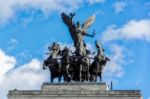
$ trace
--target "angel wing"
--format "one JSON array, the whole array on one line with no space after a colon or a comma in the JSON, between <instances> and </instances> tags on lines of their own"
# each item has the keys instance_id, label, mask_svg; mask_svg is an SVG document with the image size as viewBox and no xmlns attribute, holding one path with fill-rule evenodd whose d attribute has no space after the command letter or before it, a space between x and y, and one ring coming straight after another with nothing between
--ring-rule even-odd
<instances>
[{"instance_id":1,"label":"angel wing","mask_svg":"<svg viewBox=\"0 0 150 99\"><path fill-rule=\"evenodd\" d=\"M63 21L68 27L72 26L72 21L71 17L64 13L62 13L61 16Z\"/></svg>"},{"instance_id":2,"label":"angel wing","mask_svg":"<svg viewBox=\"0 0 150 99\"><path fill-rule=\"evenodd\" d=\"M88 18L82 25L82 31L86 33L88 28L91 26L91 23L92 25L95 19L95 14L94 14Z\"/></svg>"}]
</instances>

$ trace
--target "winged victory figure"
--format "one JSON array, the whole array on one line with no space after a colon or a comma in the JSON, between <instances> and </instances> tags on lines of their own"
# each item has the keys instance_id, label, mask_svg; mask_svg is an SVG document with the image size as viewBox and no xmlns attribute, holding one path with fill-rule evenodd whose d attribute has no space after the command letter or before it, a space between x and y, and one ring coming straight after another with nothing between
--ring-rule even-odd
<instances>
[{"instance_id":1,"label":"winged victory figure","mask_svg":"<svg viewBox=\"0 0 150 99\"><path fill-rule=\"evenodd\" d=\"M95 19L95 15L90 16L82 25L81 27L80 22L77 22L76 25L73 21L73 18L75 14L74 13L70 13L70 15L66 15L65 13L61 13L63 14L61 15L64 23L67 25L73 41L74 43L74 45L76 49L76 55L79 56L83 56L87 55L86 45L84 41L84 37L85 35L89 37L94 37L95 33L95 30L94 30L92 35L87 33L88 29L94 21Z\"/></svg>"}]
</instances>

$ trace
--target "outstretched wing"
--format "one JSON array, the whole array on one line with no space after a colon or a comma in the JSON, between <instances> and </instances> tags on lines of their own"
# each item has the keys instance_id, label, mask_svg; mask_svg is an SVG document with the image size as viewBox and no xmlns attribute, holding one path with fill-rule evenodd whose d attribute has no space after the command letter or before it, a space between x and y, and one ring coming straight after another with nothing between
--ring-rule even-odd
<instances>
[{"instance_id":1,"label":"outstretched wing","mask_svg":"<svg viewBox=\"0 0 150 99\"><path fill-rule=\"evenodd\" d=\"M75 39L75 36L74 31L75 25L73 21L72 20L72 19L74 15L75 14L71 14L70 16L64 13L62 13L61 16L63 21L67 26L69 28L69 32L73 40Z\"/></svg>"},{"instance_id":2,"label":"outstretched wing","mask_svg":"<svg viewBox=\"0 0 150 99\"><path fill-rule=\"evenodd\" d=\"M62 13L61 16L63 21L68 27L72 26L73 22L72 24L72 20L71 17L67 15L64 13Z\"/></svg>"},{"instance_id":3,"label":"outstretched wing","mask_svg":"<svg viewBox=\"0 0 150 99\"><path fill-rule=\"evenodd\" d=\"M95 14L94 14L88 18L82 25L82 31L86 33L88 28L89 28L94 21L95 19Z\"/></svg>"}]
</instances>

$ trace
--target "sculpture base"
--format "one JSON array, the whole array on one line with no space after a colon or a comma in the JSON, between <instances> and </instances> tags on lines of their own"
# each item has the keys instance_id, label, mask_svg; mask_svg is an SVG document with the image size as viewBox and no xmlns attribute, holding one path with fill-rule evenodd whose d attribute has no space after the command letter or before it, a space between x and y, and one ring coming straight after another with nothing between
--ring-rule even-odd
<instances>
[{"instance_id":1,"label":"sculpture base","mask_svg":"<svg viewBox=\"0 0 150 99\"><path fill-rule=\"evenodd\" d=\"M52 84L50 83L44 83L41 88L41 90L13 90L9 91L8 95L8 99L141 99L141 97L140 90L107 90L107 86L106 83L65 83L67 84L63 83Z\"/></svg>"}]
</instances>

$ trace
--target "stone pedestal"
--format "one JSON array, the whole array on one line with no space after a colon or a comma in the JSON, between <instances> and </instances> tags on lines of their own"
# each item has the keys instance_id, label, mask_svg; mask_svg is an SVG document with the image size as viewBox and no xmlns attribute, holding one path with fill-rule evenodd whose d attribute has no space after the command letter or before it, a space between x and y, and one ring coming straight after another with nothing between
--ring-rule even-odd
<instances>
[{"instance_id":1,"label":"stone pedestal","mask_svg":"<svg viewBox=\"0 0 150 99\"><path fill-rule=\"evenodd\" d=\"M141 99L141 97L140 90L107 90L107 85L104 83L68 83L64 84L62 83L54 84L48 83L44 83L41 88L41 90L13 90L9 91L8 95L8 99Z\"/></svg>"}]
</instances>

